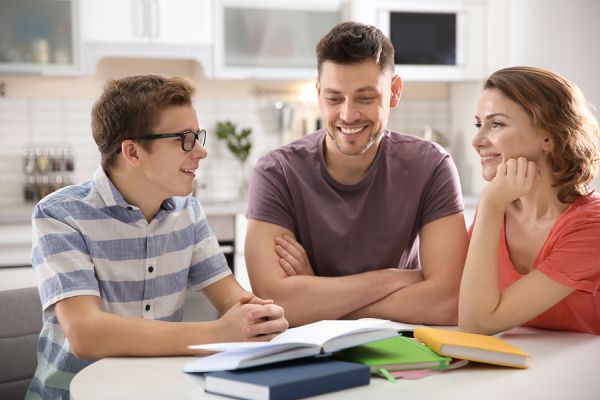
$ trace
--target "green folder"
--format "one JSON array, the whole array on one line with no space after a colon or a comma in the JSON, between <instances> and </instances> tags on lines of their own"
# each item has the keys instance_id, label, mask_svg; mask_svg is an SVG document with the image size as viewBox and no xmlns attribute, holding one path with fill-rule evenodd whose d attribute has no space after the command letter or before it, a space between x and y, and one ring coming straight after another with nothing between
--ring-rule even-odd
<instances>
[{"instance_id":1,"label":"green folder","mask_svg":"<svg viewBox=\"0 0 600 400\"><path fill-rule=\"evenodd\" d=\"M388 371L416 370L421 369L444 369L450 366L451 358L438 355L423 344L411 338L400 336L373 342L347 349L337 353L337 356L345 360L365 364L371 368L371 372L385 376Z\"/></svg>"}]
</instances>

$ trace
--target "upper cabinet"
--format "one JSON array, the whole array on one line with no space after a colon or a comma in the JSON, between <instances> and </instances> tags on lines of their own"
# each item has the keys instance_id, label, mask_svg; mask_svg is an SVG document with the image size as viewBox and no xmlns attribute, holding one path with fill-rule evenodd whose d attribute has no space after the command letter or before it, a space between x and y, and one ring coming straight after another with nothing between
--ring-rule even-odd
<instances>
[{"instance_id":1,"label":"upper cabinet","mask_svg":"<svg viewBox=\"0 0 600 400\"><path fill-rule=\"evenodd\" d=\"M338 22L351 19L378 26L393 42L396 52L396 70L406 81L457 81L480 80L493 60L490 56L498 52L491 39L502 36L487 27L495 12L489 0L0 0L0 73L92 74L100 60L106 57L183 59L199 61L206 77L229 79L311 79L316 77L316 43Z\"/></svg>"},{"instance_id":2,"label":"upper cabinet","mask_svg":"<svg viewBox=\"0 0 600 400\"><path fill-rule=\"evenodd\" d=\"M76 0L2 0L0 7L0 73L70 74L78 72L80 45L78 4Z\"/></svg>"},{"instance_id":3,"label":"upper cabinet","mask_svg":"<svg viewBox=\"0 0 600 400\"><path fill-rule=\"evenodd\" d=\"M83 28L83 41L96 42L152 44L201 45L210 45L212 41L212 28L210 21L212 11L210 0L85 0L83 7L83 18L85 22Z\"/></svg>"},{"instance_id":4,"label":"upper cabinet","mask_svg":"<svg viewBox=\"0 0 600 400\"><path fill-rule=\"evenodd\" d=\"M90 71L101 57L125 57L195 59L202 64L206 72L212 68L212 19L213 13L212 0L85 0L82 5L83 27L83 36L86 70Z\"/></svg>"},{"instance_id":5,"label":"upper cabinet","mask_svg":"<svg viewBox=\"0 0 600 400\"><path fill-rule=\"evenodd\" d=\"M296 79L315 78L317 65L315 47L321 37L325 34L336 24L344 19L347 15L345 6L346 2L342 0L261 0L216 0L214 33L215 77L220 78Z\"/></svg>"}]
</instances>

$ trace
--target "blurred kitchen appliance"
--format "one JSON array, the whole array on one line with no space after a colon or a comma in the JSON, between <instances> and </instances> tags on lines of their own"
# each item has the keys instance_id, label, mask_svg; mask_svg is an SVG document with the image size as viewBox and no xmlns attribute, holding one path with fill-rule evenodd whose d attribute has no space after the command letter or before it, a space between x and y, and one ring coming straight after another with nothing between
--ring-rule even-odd
<instances>
[{"instance_id":1,"label":"blurred kitchen appliance","mask_svg":"<svg viewBox=\"0 0 600 400\"><path fill-rule=\"evenodd\" d=\"M277 127L278 132L284 136L291 128L294 112L294 108L292 104L288 102L280 101L276 101L273 106L274 106L275 116Z\"/></svg>"},{"instance_id":2,"label":"blurred kitchen appliance","mask_svg":"<svg viewBox=\"0 0 600 400\"><path fill-rule=\"evenodd\" d=\"M394 44L395 52L394 60L396 65L406 64L425 65L457 65L462 63L462 49L457 39L459 24L461 18L458 13L453 11L423 12L391 11L384 17L389 24L389 37Z\"/></svg>"},{"instance_id":3,"label":"blurred kitchen appliance","mask_svg":"<svg viewBox=\"0 0 600 400\"><path fill-rule=\"evenodd\" d=\"M406 80L443 81L464 80L480 80L485 72L485 32L486 4L484 0L472 0L468 1L454 0L441 1L437 0L406 1L382 0L358 1L354 11L360 21L377 26L391 40L395 50L396 72Z\"/></svg>"},{"instance_id":4,"label":"blurred kitchen appliance","mask_svg":"<svg viewBox=\"0 0 600 400\"><path fill-rule=\"evenodd\" d=\"M72 183L72 178L75 167L74 158L74 150L68 146L46 146L30 145L23 148L22 155L22 161L23 171L25 175L23 181L23 198L25 202L37 202L47 195L59 189Z\"/></svg>"}]
</instances>

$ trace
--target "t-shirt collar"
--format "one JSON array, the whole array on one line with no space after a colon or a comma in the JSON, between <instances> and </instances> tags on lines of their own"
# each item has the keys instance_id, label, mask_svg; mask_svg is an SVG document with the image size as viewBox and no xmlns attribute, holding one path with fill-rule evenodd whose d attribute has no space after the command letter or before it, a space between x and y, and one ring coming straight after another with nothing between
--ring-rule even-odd
<instances>
[{"instance_id":1,"label":"t-shirt collar","mask_svg":"<svg viewBox=\"0 0 600 400\"><path fill-rule=\"evenodd\" d=\"M387 144L389 133L388 129L384 129L381 134L381 138L377 148L377 152L373 161L367 170L364 177L358 183L351 185L345 185L338 182L332 177L327 168L327 165L325 159L324 149L327 131L324 127L323 132L318 141L318 149L319 157L324 177L330 185L342 190L356 190L367 184L374 175L378 165L384 156L382 154Z\"/></svg>"}]
</instances>

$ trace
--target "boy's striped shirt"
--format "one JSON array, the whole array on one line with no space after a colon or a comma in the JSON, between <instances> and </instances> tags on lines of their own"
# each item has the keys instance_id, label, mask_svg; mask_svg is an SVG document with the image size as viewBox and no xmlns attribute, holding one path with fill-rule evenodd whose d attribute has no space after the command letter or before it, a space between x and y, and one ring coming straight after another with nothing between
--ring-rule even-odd
<instances>
[{"instance_id":1,"label":"boy's striped shirt","mask_svg":"<svg viewBox=\"0 0 600 400\"><path fill-rule=\"evenodd\" d=\"M38 343L38 367L26 398L69 398L68 386L75 373L94 361L81 360L74 356L54 312L55 303L71 296L90 295L100 297L104 311L127 316L168 321L181 321L186 286L199 290L231 274L217 241L207 223L203 209L194 197L174 197L166 200L153 220L148 223L138 208L127 203L102 169L98 167L92 180L62 189L45 198L35 207L32 218L33 235L32 263L38 282L38 287L44 311L42 331Z\"/></svg>"}]
</instances>

